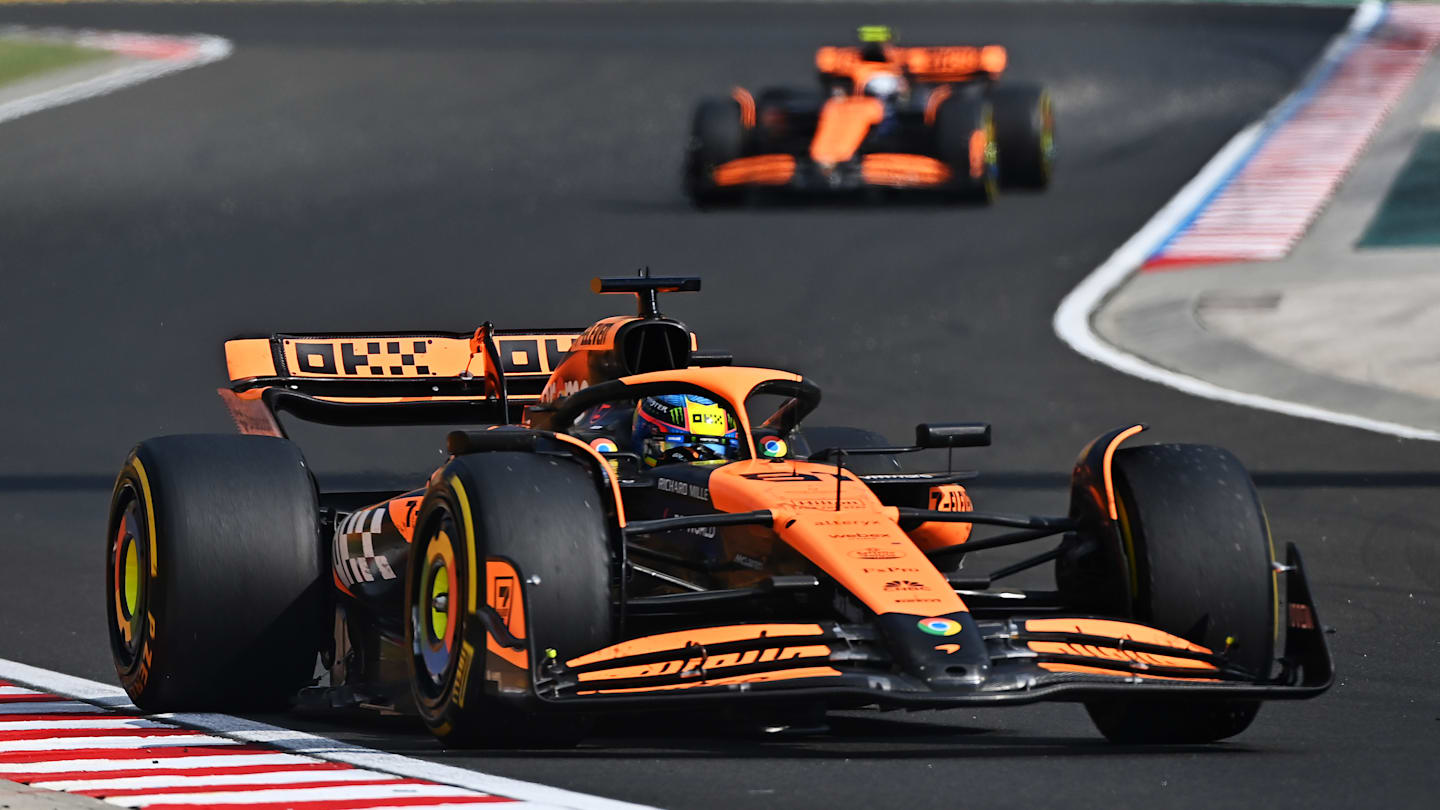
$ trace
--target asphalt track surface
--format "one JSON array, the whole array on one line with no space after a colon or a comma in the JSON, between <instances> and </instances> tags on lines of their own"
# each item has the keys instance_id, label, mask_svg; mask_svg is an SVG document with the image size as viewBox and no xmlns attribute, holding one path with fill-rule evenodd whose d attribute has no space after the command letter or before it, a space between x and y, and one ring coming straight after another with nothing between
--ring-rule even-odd
<instances>
[{"instance_id":1,"label":"asphalt track surface","mask_svg":"<svg viewBox=\"0 0 1440 810\"><path fill-rule=\"evenodd\" d=\"M1341 670L1337 687L1317 702L1269 705L1243 737L1215 746L1128 750L1103 744L1078 706L840 717L830 738L723 737L705 723L632 723L574 752L445 753L408 725L305 725L434 760L665 807L978 806L1429 806L1440 787L1440 643L1440 448L1201 400L1123 376L1072 354L1049 331L1057 301L1151 215L1229 137L1292 87L1345 17L1343 10L1109 5L732 6L718 2L659 6L76 6L0 9L0 21L219 34L235 41L236 55L221 63L0 126L0 428L1 656L109 682L113 678L104 634L101 536L109 484L129 445L148 434L229 429L212 389L222 380L220 341L241 332L516 326L586 324L623 301L589 296L585 279L649 264L661 272L704 275L706 292L665 302L714 348L807 373L828 390L819 421L876 426L898 438L917 420L990 419L998 444L973 456L991 475L973 488L982 508L1064 511L1066 473L1077 449L1095 433L1134 419L1154 425L1153 438L1225 444L1256 472L1277 538L1302 543ZM918 205L783 206L699 214L678 193L678 166L689 107L702 91L810 79L810 49L876 19L926 42L996 40L1011 46L1014 75L1046 81L1058 97L1062 154L1057 184L1047 195L1010 194L989 210ZM346 474L377 468L376 455L419 446L401 466L437 460L438 434L323 434L309 445L320 470Z\"/></svg>"}]
</instances>

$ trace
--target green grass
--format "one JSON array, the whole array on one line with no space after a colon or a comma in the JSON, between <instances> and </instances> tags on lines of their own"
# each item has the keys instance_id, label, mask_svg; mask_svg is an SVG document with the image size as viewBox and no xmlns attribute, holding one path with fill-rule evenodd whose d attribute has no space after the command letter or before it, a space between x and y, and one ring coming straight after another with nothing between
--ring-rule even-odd
<instances>
[{"instance_id":1,"label":"green grass","mask_svg":"<svg viewBox=\"0 0 1440 810\"><path fill-rule=\"evenodd\" d=\"M1359 243L1359 247L1397 247L1440 246L1440 130L1424 133Z\"/></svg>"},{"instance_id":2,"label":"green grass","mask_svg":"<svg viewBox=\"0 0 1440 810\"><path fill-rule=\"evenodd\" d=\"M107 51L78 47L73 45L12 39L0 39L0 85L48 71L108 56Z\"/></svg>"}]
</instances>

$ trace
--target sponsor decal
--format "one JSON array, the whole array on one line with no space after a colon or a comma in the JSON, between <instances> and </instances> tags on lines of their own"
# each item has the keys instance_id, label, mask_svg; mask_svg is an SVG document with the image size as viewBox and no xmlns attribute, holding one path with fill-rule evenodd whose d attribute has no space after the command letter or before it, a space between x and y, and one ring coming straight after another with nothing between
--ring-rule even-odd
<instances>
[{"instance_id":1,"label":"sponsor decal","mask_svg":"<svg viewBox=\"0 0 1440 810\"><path fill-rule=\"evenodd\" d=\"M375 540L384 534L386 518L390 508L390 503L380 506L358 510L347 517L337 526L333 546L333 561L342 583L349 586L381 580L396 580L396 575L386 556L377 553L374 546Z\"/></svg>"},{"instance_id":2,"label":"sponsor decal","mask_svg":"<svg viewBox=\"0 0 1440 810\"><path fill-rule=\"evenodd\" d=\"M590 442L590 446L597 452L602 453L611 453L618 452L618 444L610 438L598 438Z\"/></svg>"},{"instance_id":3,"label":"sponsor decal","mask_svg":"<svg viewBox=\"0 0 1440 810\"><path fill-rule=\"evenodd\" d=\"M899 559L906 555L901 551L887 549L875 548L871 547L856 550L849 552L849 556L857 559L868 560Z\"/></svg>"},{"instance_id":4,"label":"sponsor decal","mask_svg":"<svg viewBox=\"0 0 1440 810\"><path fill-rule=\"evenodd\" d=\"M543 352L540 338L501 338L496 341L496 348L505 374L536 374L549 373L559 365L568 350L561 350L559 338L543 339Z\"/></svg>"},{"instance_id":5,"label":"sponsor decal","mask_svg":"<svg viewBox=\"0 0 1440 810\"><path fill-rule=\"evenodd\" d=\"M661 491L708 502L709 498L708 487L668 478L659 478L656 482L656 488Z\"/></svg>"},{"instance_id":6,"label":"sponsor decal","mask_svg":"<svg viewBox=\"0 0 1440 810\"><path fill-rule=\"evenodd\" d=\"M961 649L961 645L956 643L947 643L937 645L933 648L937 651L948 655L957 652Z\"/></svg>"},{"instance_id":7,"label":"sponsor decal","mask_svg":"<svg viewBox=\"0 0 1440 810\"><path fill-rule=\"evenodd\" d=\"M474 655L474 647L468 642L463 642L458 659L451 699L457 707L463 708L467 684Z\"/></svg>"},{"instance_id":8,"label":"sponsor decal","mask_svg":"<svg viewBox=\"0 0 1440 810\"><path fill-rule=\"evenodd\" d=\"M799 498L782 501L776 504L779 506L804 511L816 510L837 511L835 498ZM864 509L868 504L858 498L845 498L840 501L840 509Z\"/></svg>"},{"instance_id":9,"label":"sponsor decal","mask_svg":"<svg viewBox=\"0 0 1440 810\"><path fill-rule=\"evenodd\" d=\"M431 370L424 356L432 339L358 339L357 340L297 341L293 343L294 363L291 372L297 375L393 377L429 376Z\"/></svg>"},{"instance_id":10,"label":"sponsor decal","mask_svg":"<svg viewBox=\"0 0 1440 810\"><path fill-rule=\"evenodd\" d=\"M889 534L881 532L840 532L838 533L831 533L827 535L830 539L837 540L883 540L889 538Z\"/></svg>"},{"instance_id":11,"label":"sponsor decal","mask_svg":"<svg viewBox=\"0 0 1440 810\"><path fill-rule=\"evenodd\" d=\"M892 566L870 567L866 566L861 569L862 573L901 574L921 573L921 568L917 567L901 566Z\"/></svg>"},{"instance_id":12,"label":"sponsor decal","mask_svg":"<svg viewBox=\"0 0 1440 810\"><path fill-rule=\"evenodd\" d=\"M950 484L931 487L929 493L929 501L930 509L936 511L955 512L972 511L973 503L962 486Z\"/></svg>"},{"instance_id":13,"label":"sponsor decal","mask_svg":"<svg viewBox=\"0 0 1440 810\"><path fill-rule=\"evenodd\" d=\"M961 632L962 626L959 622L948 618L940 617L932 617L919 620L916 625L923 633L939 636L952 636Z\"/></svg>"},{"instance_id":14,"label":"sponsor decal","mask_svg":"<svg viewBox=\"0 0 1440 810\"><path fill-rule=\"evenodd\" d=\"M893 580L885 583L884 590L889 591L916 591L929 590L928 586L922 583L911 580Z\"/></svg>"},{"instance_id":15,"label":"sponsor decal","mask_svg":"<svg viewBox=\"0 0 1440 810\"><path fill-rule=\"evenodd\" d=\"M697 656L686 656L687 649L673 650L674 655L681 657L658 663L585 673L580 676L581 680L590 682L625 677L655 677L679 674L683 677L704 677L709 670L802 658L816 658L829 657L832 648L821 644L809 645L746 651L707 656L703 659ZM693 647L701 651L705 648L698 644Z\"/></svg>"},{"instance_id":16,"label":"sponsor decal","mask_svg":"<svg viewBox=\"0 0 1440 810\"><path fill-rule=\"evenodd\" d=\"M547 404L563 397L568 397L589 386L588 380L572 380L560 381L552 378L543 389L540 397L540 401Z\"/></svg>"},{"instance_id":17,"label":"sponsor decal","mask_svg":"<svg viewBox=\"0 0 1440 810\"><path fill-rule=\"evenodd\" d=\"M761 441L760 446L761 454L767 458L782 458L788 454L788 446L784 441L777 437L767 437Z\"/></svg>"},{"instance_id":18,"label":"sponsor decal","mask_svg":"<svg viewBox=\"0 0 1440 810\"><path fill-rule=\"evenodd\" d=\"M740 566L755 570L763 570L764 566L764 560L751 557L741 553L736 553L732 559L734 563Z\"/></svg>"},{"instance_id":19,"label":"sponsor decal","mask_svg":"<svg viewBox=\"0 0 1440 810\"><path fill-rule=\"evenodd\" d=\"M612 322L601 322L593 325L585 330L574 342L571 349L586 349L604 346L608 344L610 335L616 324Z\"/></svg>"},{"instance_id":20,"label":"sponsor decal","mask_svg":"<svg viewBox=\"0 0 1440 810\"><path fill-rule=\"evenodd\" d=\"M490 600L491 605L499 616L506 627L510 629L512 611L513 611L516 580L514 576L495 576L492 581L493 589Z\"/></svg>"},{"instance_id":21,"label":"sponsor decal","mask_svg":"<svg viewBox=\"0 0 1440 810\"><path fill-rule=\"evenodd\" d=\"M423 500L423 496L412 496L395 499L389 502L388 510L391 523L395 526L407 543L412 543L415 524L420 506Z\"/></svg>"}]
</instances>

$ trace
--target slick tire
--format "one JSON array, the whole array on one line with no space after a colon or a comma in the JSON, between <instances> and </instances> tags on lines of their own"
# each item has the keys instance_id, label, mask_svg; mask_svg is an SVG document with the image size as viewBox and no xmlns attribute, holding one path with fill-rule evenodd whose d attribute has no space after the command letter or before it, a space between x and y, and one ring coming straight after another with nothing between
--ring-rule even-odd
<instances>
[{"instance_id":1,"label":"slick tire","mask_svg":"<svg viewBox=\"0 0 1440 810\"><path fill-rule=\"evenodd\" d=\"M1048 186L1052 176L1055 153L1055 132L1053 102L1049 93L1037 85L1000 85L991 96L994 109L1001 186L1034 189L1042 189Z\"/></svg>"},{"instance_id":2,"label":"slick tire","mask_svg":"<svg viewBox=\"0 0 1440 810\"><path fill-rule=\"evenodd\" d=\"M1131 562L1130 582L1134 619L1220 652L1229 649L1228 661L1261 679L1269 677L1278 625L1272 541L1260 499L1246 470L1230 452L1210 446L1170 444L1121 449L1113 457L1120 537ZM1205 743L1230 737L1244 731L1257 715L1258 701L1188 702L1178 701L1106 701L1086 704L1097 728L1111 741L1123 743Z\"/></svg>"},{"instance_id":3,"label":"slick tire","mask_svg":"<svg viewBox=\"0 0 1440 810\"><path fill-rule=\"evenodd\" d=\"M801 448L806 456L833 447L860 448L891 447L896 446L881 434L866 429L844 426L806 426L799 431L805 446ZM860 455L846 457L845 464L846 468L862 475L899 473L903 469L896 455Z\"/></svg>"},{"instance_id":4,"label":"slick tire","mask_svg":"<svg viewBox=\"0 0 1440 810\"><path fill-rule=\"evenodd\" d=\"M952 194L957 198L987 205L995 202L999 192L999 173L994 110L989 101L979 96L953 96L942 103L937 110L933 132L937 157L949 166L953 175Z\"/></svg>"},{"instance_id":5,"label":"slick tire","mask_svg":"<svg viewBox=\"0 0 1440 810\"><path fill-rule=\"evenodd\" d=\"M741 201L743 193L740 189L717 187L714 182L715 167L744 155L747 136L739 104L735 100L715 98L702 101L697 107L693 118L685 172L685 189L693 204L701 208L735 205Z\"/></svg>"},{"instance_id":6,"label":"slick tire","mask_svg":"<svg viewBox=\"0 0 1440 810\"><path fill-rule=\"evenodd\" d=\"M455 457L434 480L422 505L411 549L405 602L412 696L426 725L448 747L562 747L577 744L591 728L591 718L576 713L538 713L533 683L551 649L560 662L615 642L615 560L611 553L619 528L611 527L593 477L576 461L544 454L520 452L489 452Z\"/></svg>"},{"instance_id":7,"label":"slick tire","mask_svg":"<svg viewBox=\"0 0 1440 810\"><path fill-rule=\"evenodd\" d=\"M320 535L316 489L300 452L293 443L279 438L224 435L180 435L145 440L133 450L118 478L111 501L107 539L107 625L118 678L135 704L146 712L263 710L283 707L298 690L312 682L317 654L327 634L326 556Z\"/></svg>"}]
</instances>

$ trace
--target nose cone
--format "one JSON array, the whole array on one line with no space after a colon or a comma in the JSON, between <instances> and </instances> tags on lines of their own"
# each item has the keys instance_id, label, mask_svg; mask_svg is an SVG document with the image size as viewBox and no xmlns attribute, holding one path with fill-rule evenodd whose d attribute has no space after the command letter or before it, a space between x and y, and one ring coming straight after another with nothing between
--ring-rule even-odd
<instances>
[{"instance_id":1,"label":"nose cone","mask_svg":"<svg viewBox=\"0 0 1440 810\"><path fill-rule=\"evenodd\" d=\"M879 99L860 96L843 96L829 99L821 109L816 132L812 142L810 153L812 160L821 165L828 164L833 165L849 160L853 157L872 127L884 118L884 107Z\"/></svg>"},{"instance_id":2,"label":"nose cone","mask_svg":"<svg viewBox=\"0 0 1440 810\"><path fill-rule=\"evenodd\" d=\"M974 618L967 612L956 612L940 616L924 617L891 613L878 617L878 623L887 644L904 673L919 679L932 689L938 691L972 690L989 678L990 659Z\"/></svg>"}]
</instances>

